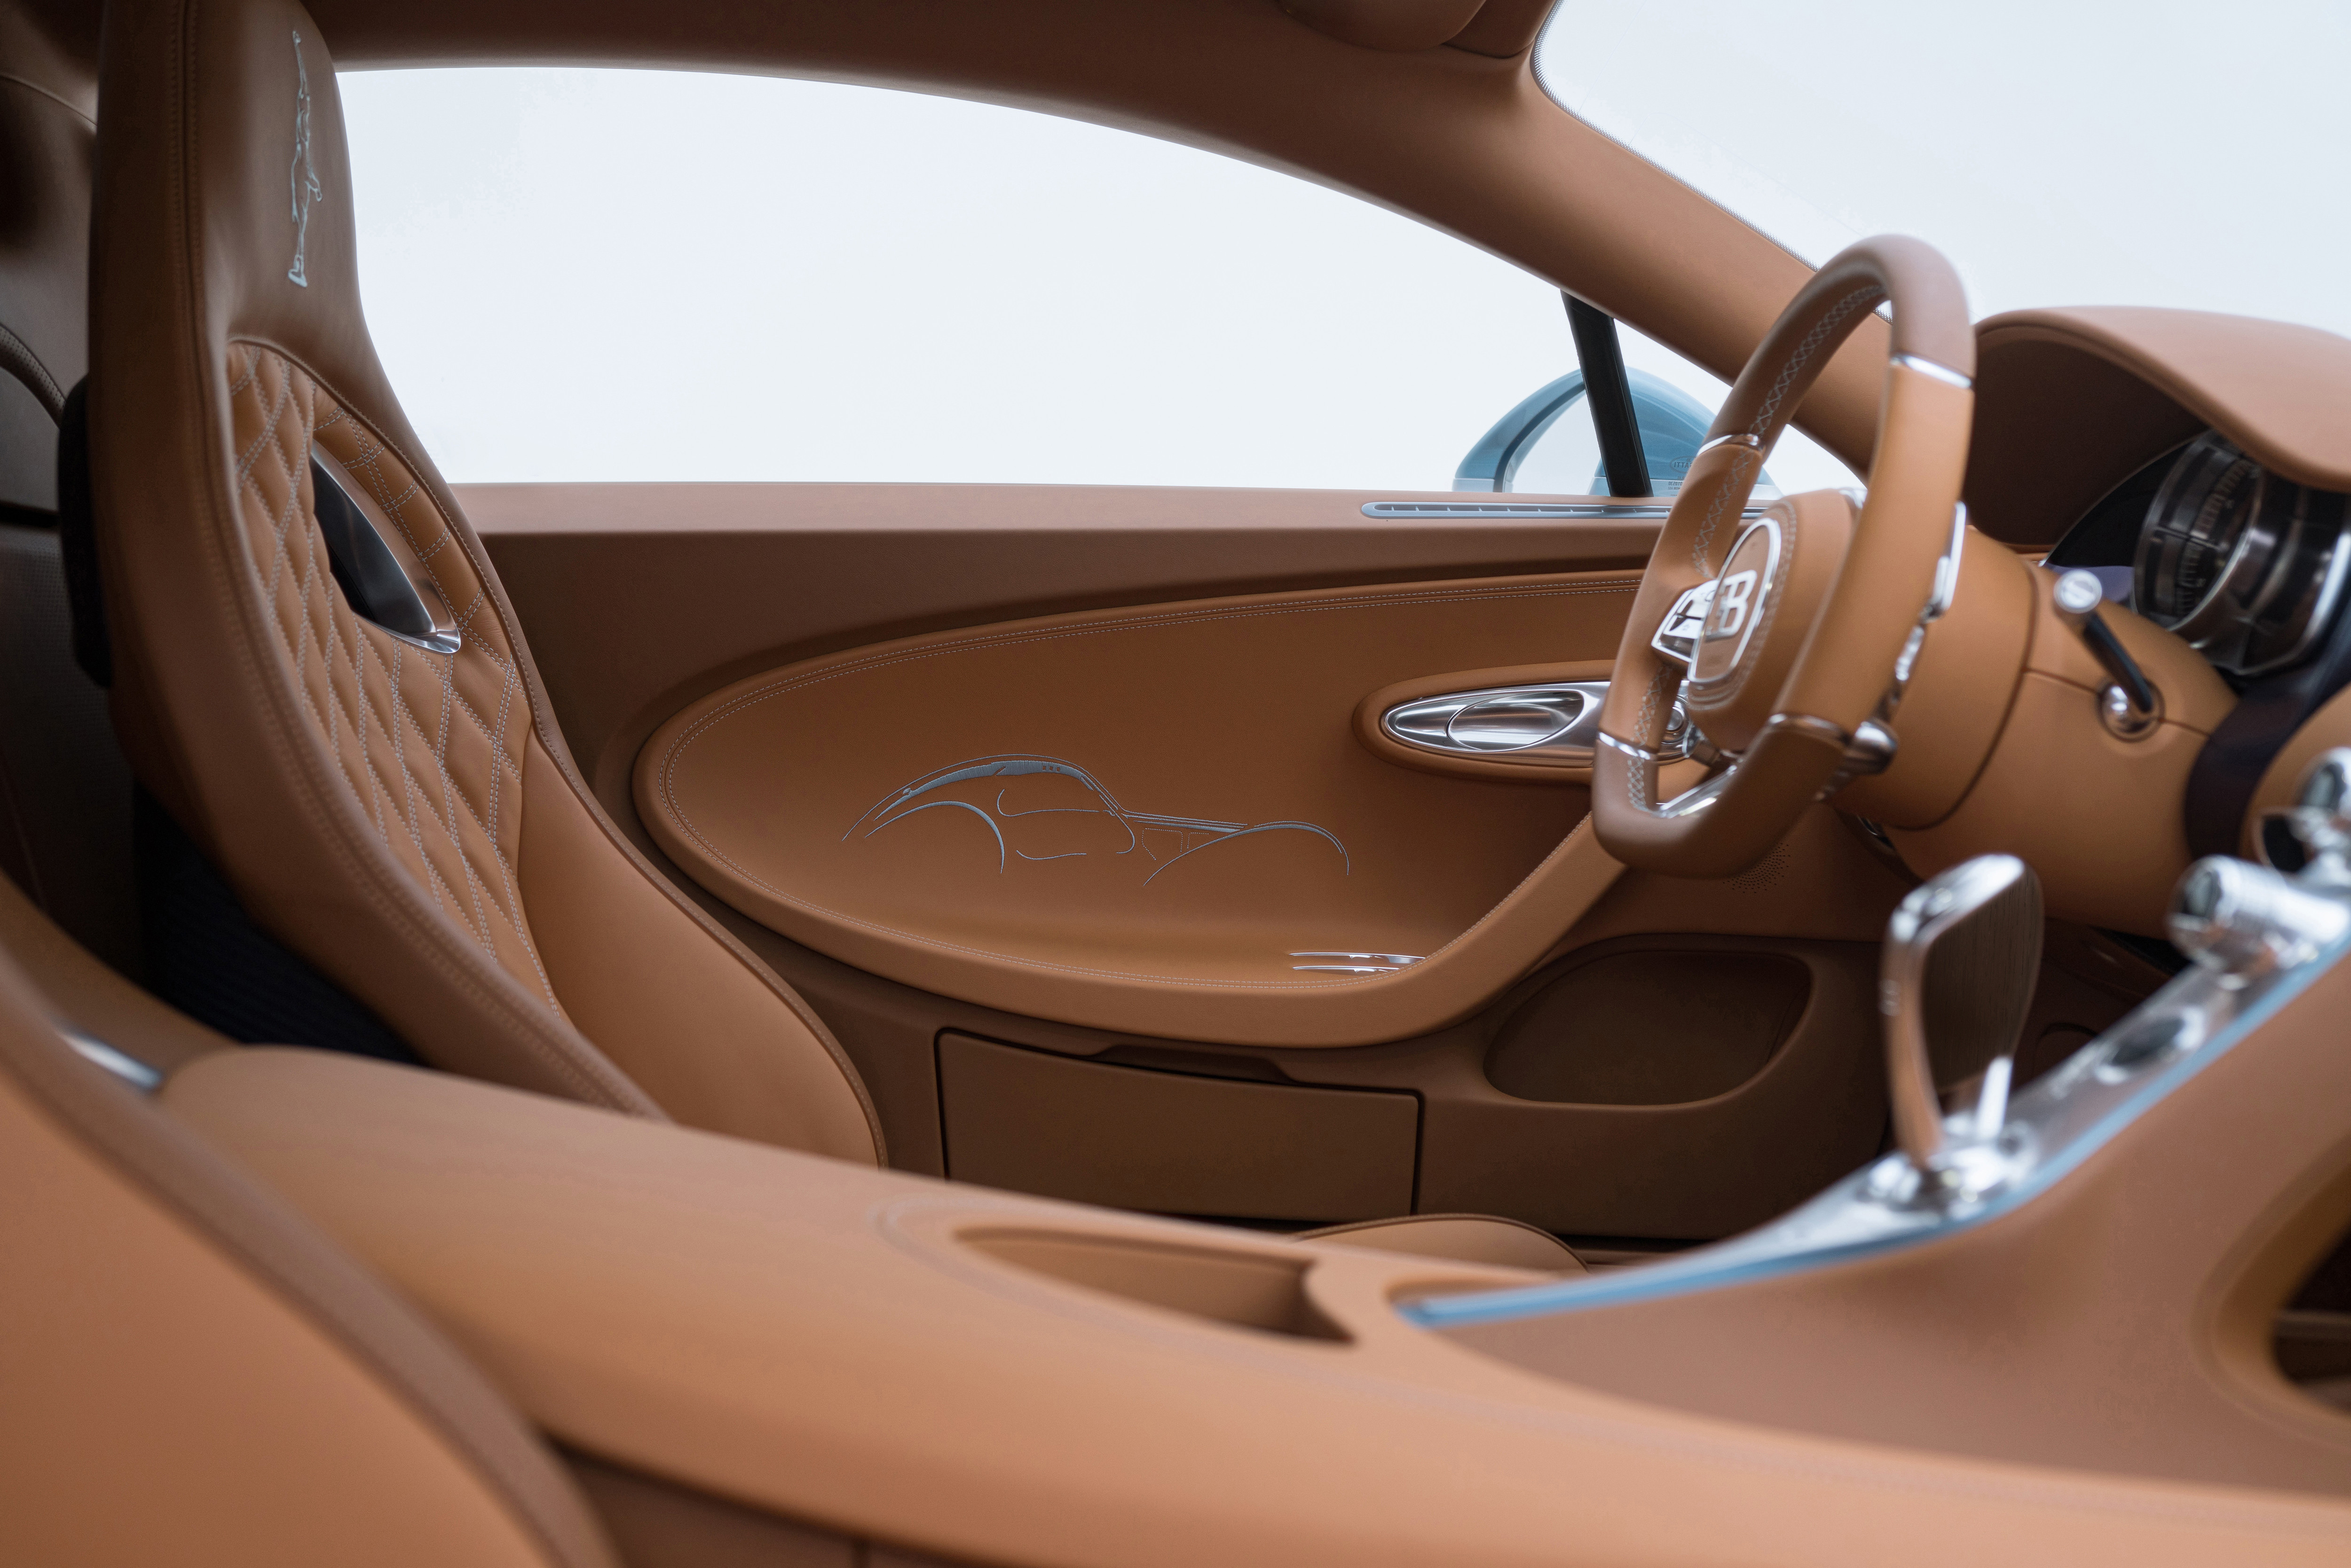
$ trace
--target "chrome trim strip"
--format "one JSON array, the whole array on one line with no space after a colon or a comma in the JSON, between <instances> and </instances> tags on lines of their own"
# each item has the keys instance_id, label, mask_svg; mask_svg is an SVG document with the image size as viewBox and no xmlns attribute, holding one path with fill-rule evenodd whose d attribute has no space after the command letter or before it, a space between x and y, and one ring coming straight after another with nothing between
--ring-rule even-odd
<instances>
[{"instance_id":1,"label":"chrome trim strip","mask_svg":"<svg viewBox=\"0 0 2351 1568\"><path fill-rule=\"evenodd\" d=\"M1584 502L1479 502L1463 500L1447 502L1372 501L1361 506L1361 515L1380 519L1498 517L1661 520L1670 516L1671 503L1610 504ZM1743 518L1761 517L1766 507L1751 506L1742 510Z\"/></svg>"},{"instance_id":2,"label":"chrome trim strip","mask_svg":"<svg viewBox=\"0 0 2351 1568\"><path fill-rule=\"evenodd\" d=\"M1613 505L1594 502L1484 502L1460 500L1438 502L1374 501L1363 504L1361 514L1376 518L1498 517L1647 519L1662 519L1670 514L1670 504L1646 503Z\"/></svg>"},{"instance_id":3,"label":"chrome trim strip","mask_svg":"<svg viewBox=\"0 0 2351 1568\"><path fill-rule=\"evenodd\" d=\"M1896 714L1915 670L1917 659L1923 650L1930 621L1923 616L1910 630L1902 651L1897 654L1888 688L1881 700L1878 710L1879 716L1889 719Z\"/></svg>"},{"instance_id":4,"label":"chrome trim strip","mask_svg":"<svg viewBox=\"0 0 2351 1568\"><path fill-rule=\"evenodd\" d=\"M1876 716L1880 721L1890 720L1899 708L1931 625L1952 610L1963 561L1966 535L1970 527L1967 508L1963 502L1955 505L1952 536L1944 556L1938 560L1933 588L1896 660L1888 689L1882 698Z\"/></svg>"},{"instance_id":5,"label":"chrome trim strip","mask_svg":"<svg viewBox=\"0 0 2351 1568\"><path fill-rule=\"evenodd\" d=\"M1766 450L1766 444L1761 436L1747 432L1738 432L1712 438L1700 444L1693 458L1701 457L1719 447L1728 445L1750 449L1760 454ZM1750 516L1755 509L1750 509Z\"/></svg>"},{"instance_id":6,"label":"chrome trim strip","mask_svg":"<svg viewBox=\"0 0 2351 1568\"><path fill-rule=\"evenodd\" d=\"M1317 957L1348 959L1403 966L1422 962L1425 956L1385 953L1327 950L1292 951L1285 956L1295 957Z\"/></svg>"},{"instance_id":7,"label":"chrome trim strip","mask_svg":"<svg viewBox=\"0 0 2351 1568\"><path fill-rule=\"evenodd\" d=\"M95 1038L71 1030L64 1030L59 1032L65 1042L82 1058L126 1082L143 1094L151 1094L163 1084L164 1075L160 1071Z\"/></svg>"},{"instance_id":8,"label":"chrome trim strip","mask_svg":"<svg viewBox=\"0 0 2351 1568\"><path fill-rule=\"evenodd\" d=\"M1417 698L1388 708L1380 717L1381 734L1401 745L1437 756L1485 760L1529 760L1553 766L1589 765L1608 687L1605 681L1537 683L1520 686L1488 688ZM1556 722L1550 732L1508 744L1459 734L1462 720L1475 721L1479 709L1511 707L1549 715ZM1664 746L1649 755L1652 760L1671 761L1686 754L1680 739L1687 721L1678 700L1671 709Z\"/></svg>"},{"instance_id":9,"label":"chrome trim strip","mask_svg":"<svg viewBox=\"0 0 2351 1568\"><path fill-rule=\"evenodd\" d=\"M1708 809L1727 789L1739 768L1734 764L1724 771L1712 775L1695 787L1647 810L1654 815L1667 820L1689 816Z\"/></svg>"},{"instance_id":10,"label":"chrome trim strip","mask_svg":"<svg viewBox=\"0 0 2351 1568\"><path fill-rule=\"evenodd\" d=\"M2030 1203L2076 1169L2128 1125L2260 1029L2351 950L2351 936L2330 942L2312 961L2238 985L2199 966L2184 972L2133 1012L2011 1100L2004 1135L2018 1139L2020 1168L2015 1181L1977 1202L1946 1209L1902 1203L1895 1179L1911 1167L1899 1152L1880 1158L1786 1216L1745 1235L1646 1267L1511 1290L1437 1297L1399 1305L1400 1315L1418 1327L1437 1329L1514 1321L1664 1299L1772 1279L1907 1249L1986 1226Z\"/></svg>"},{"instance_id":11,"label":"chrome trim strip","mask_svg":"<svg viewBox=\"0 0 2351 1568\"><path fill-rule=\"evenodd\" d=\"M1286 955L1293 958L1349 960L1343 963L1292 964L1291 972L1334 973L1361 975L1393 974L1423 961L1424 956L1386 953L1315 950L1293 952Z\"/></svg>"},{"instance_id":12,"label":"chrome trim strip","mask_svg":"<svg viewBox=\"0 0 2351 1568\"><path fill-rule=\"evenodd\" d=\"M1960 390L1972 391L1971 378L1937 362L1911 354L1892 355L1891 363L1910 369Z\"/></svg>"},{"instance_id":13,"label":"chrome trim strip","mask_svg":"<svg viewBox=\"0 0 2351 1568\"><path fill-rule=\"evenodd\" d=\"M1955 505L1952 534L1945 554L1938 561L1932 592L1921 618L1922 623L1941 618L1954 605L1959 571L1963 561L1966 535L1970 525L1966 504L1961 502Z\"/></svg>"},{"instance_id":14,"label":"chrome trim strip","mask_svg":"<svg viewBox=\"0 0 2351 1568\"><path fill-rule=\"evenodd\" d=\"M1604 730L1596 730L1594 735L1599 743L1627 756L1645 762L1656 764L1677 758L1618 738Z\"/></svg>"},{"instance_id":15,"label":"chrome trim strip","mask_svg":"<svg viewBox=\"0 0 2351 1568\"><path fill-rule=\"evenodd\" d=\"M1433 719L1443 709L1442 742L1411 739L1407 743L1469 755L1541 753L1570 749L1579 725L1597 713L1595 698L1571 685L1553 691L1536 690L1469 694L1468 701L1455 705L1446 698L1436 705L1411 705L1391 711L1384 722L1391 734L1406 740L1401 730L1402 716L1419 706ZM1541 713L1550 727L1541 734L1491 746L1480 745L1474 720L1481 710L1515 704ZM1562 712L1562 697L1573 697L1573 706ZM1465 717L1474 722L1467 735L1460 729Z\"/></svg>"}]
</instances>

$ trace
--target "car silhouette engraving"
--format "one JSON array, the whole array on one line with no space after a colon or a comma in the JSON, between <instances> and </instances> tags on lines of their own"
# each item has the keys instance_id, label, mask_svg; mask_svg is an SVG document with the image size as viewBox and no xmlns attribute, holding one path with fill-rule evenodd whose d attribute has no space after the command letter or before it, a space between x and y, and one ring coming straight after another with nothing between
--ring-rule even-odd
<instances>
[{"instance_id":1,"label":"car silhouette engraving","mask_svg":"<svg viewBox=\"0 0 2351 1568\"><path fill-rule=\"evenodd\" d=\"M1275 834L1303 833L1324 840L1338 856L1343 874L1352 874L1352 858L1343 841L1326 828L1302 821L1231 821L1128 810L1088 770L1063 759L1030 755L1004 755L960 761L911 781L876 803L845 831L842 841L867 839L917 814L936 810L967 813L987 826L1000 873L1019 862L1131 856L1144 886L1176 862L1216 847Z\"/></svg>"}]
</instances>

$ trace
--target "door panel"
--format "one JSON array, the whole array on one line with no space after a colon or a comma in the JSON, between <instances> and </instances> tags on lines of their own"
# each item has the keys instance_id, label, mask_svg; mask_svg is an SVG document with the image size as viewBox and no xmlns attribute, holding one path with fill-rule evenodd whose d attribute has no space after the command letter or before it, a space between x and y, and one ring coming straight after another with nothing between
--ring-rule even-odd
<instances>
[{"instance_id":1,"label":"door panel","mask_svg":"<svg viewBox=\"0 0 2351 1568\"><path fill-rule=\"evenodd\" d=\"M1781 1213L1876 1153L1886 1117L1874 1022L1876 950L1860 944L1676 936L1623 939L1586 948L1541 971L1466 1024L1413 1041L1349 1052L1227 1053L1208 1061L1138 1043L1113 1046L1087 1063L944 1033L938 1040L948 1175L1041 1194L1156 1210L1324 1222L1406 1211L1502 1213L1562 1233L1695 1239L1729 1234ZM1416 1160L1412 1097L1283 1087L1302 1080L1365 1090L1410 1087L1418 1096Z\"/></svg>"},{"instance_id":2,"label":"door panel","mask_svg":"<svg viewBox=\"0 0 2351 1568\"><path fill-rule=\"evenodd\" d=\"M821 956L713 901L715 914L807 997L835 1030L872 1091L896 1166L946 1176L936 1056L949 1031L1112 1066L1144 1069L1155 1082L1209 1078L1410 1092L1421 1102L1422 1133L1414 1176L1414 1210L1495 1212L1574 1235L1706 1239L1765 1219L1876 1152L1886 1124L1874 1001L1876 951L1868 918L1824 904L1819 886L1843 876L1863 907L1876 900L1875 876L1899 891L1852 833L1822 809L1791 840L1800 849L1832 860L1812 885L1763 877L1744 886L1625 876L1546 964L1471 1019L1416 1038L1347 1049L1238 1048L1079 1028L986 1008L887 980ZM1757 1073L1733 1089L1693 1103L1635 1104L1546 1102L1509 1093L1493 1082L1498 1051L1542 1056L1590 1049L1590 1040L1558 1029L1560 1009L1610 1019L1608 1039L1623 1055L1683 1061L1719 1048L1702 1018L1617 988L1610 975L1575 978L1585 960L1659 954L1699 975L1719 953L1792 958L1807 968L1805 1009ZM2061 970L2072 958L2054 950L2026 1037L2087 1038L2123 1014L2133 997ZM1024 1107L999 1102L1030 1136L1077 1148L1103 1146L1066 1103L1038 1099ZM1094 1197L1132 1180L1123 1157L1056 1173L1054 1194ZM1260 1191L1241 1213L1311 1222L1322 1214L1280 1214L1281 1190ZM1766 934L1740 937L1701 935L1714 918ZM1776 987L1756 999L1766 1007L1785 1002ZM1207 1166L1219 1152L1203 1142L1196 1156ZM1529 1004L1549 992L1552 1005L1528 1016Z\"/></svg>"},{"instance_id":3,"label":"door panel","mask_svg":"<svg viewBox=\"0 0 2351 1568\"><path fill-rule=\"evenodd\" d=\"M1562 571L1639 570L1652 549L1661 513L1657 505L1577 498L1614 516L1561 519L1442 494L1087 486L764 484L457 485L455 493L525 620L535 659L577 760L616 821L633 822L631 779L638 750L654 728L695 698L760 671L854 646L946 629L1070 612L1266 591ZM1366 504L1400 501L1466 511L1458 516L1367 517Z\"/></svg>"},{"instance_id":4,"label":"door panel","mask_svg":"<svg viewBox=\"0 0 2351 1568\"><path fill-rule=\"evenodd\" d=\"M1411 1205L1423 1211L1475 1207L1583 1235L1708 1237L1761 1218L1876 1149L1884 1124L1867 986L1873 943L1908 880L1824 807L1747 876L1714 883L1623 873L1579 919L1569 913L1458 1022L1381 1019L1375 1044L1219 1044L1168 1008L1138 1010L1115 1028L1059 1022L1043 997L991 1005L829 956L731 908L673 869L682 884L799 989L832 1027L872 1092L897 1165L946 1175L938 1061L949 1032L1030 1057L1116 1070L1149 1119L1155 1087L1170 1108L1191 1103L1203 1082L1406 1094L1419 1103ZM1524 517L1380 520L1362 515L1365 495L897 486L475 486L463 492L521 615L565 730L615 820L668 865L638 819L629 780L645 739L674 713L748 675L883 642L1020 619L1259 592L1303 602L1321 591L1397 584L1464 589L1470 579L1625 575L1646 556L1653 522ZM1403 661L1376 638L1308 637L1289 668L1320 670L1332 734L1280 763L1295 778L1362 776L1383 799L1499 802L1499 819L1445 829L1529 864L1582 810L1580 785L1513 785L1378 762L1351 729L1356 702L1395 680L1573 659L1587 631L1606 657L1615 628L1508 614L1446 622L1451 653ZM1059 1094L1000 1090L952 1113L993 1178L1140 1203L1228 1206L1233 1213L1311 1221L1280 1164L1210 1193L1220 1145L1205 1137L1156 1197L1133 1190L1133 1161L1093 1113ZM1799 1022L1770 1046L1669 1008L1589 958L1703 967L1720 952L1801 964L1807 984ZM1154 793L1104 768L1116 798L1144 812L1230 821L1255 810ZM2095 1030L2128 1002L2080 984L2046 1028ZM1219 737L1217 695L1144 666L1131 681L1183 691L1183 720ZM1046 1143L1061 1168L1044 1175L987 1166L988 1139ZM967 755L960 749L840 794L851 822L893 788ZM1221 692L1278 686L1275 669L1227 661ZM1627 1098L1712 1090L1741 1071L1745 1081L1699 1100L1634 1104ZM1027 703L1023 715L1075 726L1068 706ZM1614 1019L1603 1036L1557 1023L1585 1015ZM1079 661L1055 679L1102 683L1110 676ZM975 726L998 709L965 702L954 722ZM1158 744L1137 724L1131 744Z\"/></svg>"},{"instance_id":5,"label":"door panel","mask_svg":"<svg viewBox=\"0 0 2351 1568\"><path fill-rule=\"evenodd\" d=\"M1440 775L1378 755L1356 738L1354 716L1366 695L1417 674L1611 654L1638 578L1623 572L1565 574L1228 599L1029 621L883 644L789 666L722 690L676 714L640 755L639 814L668 855L705 887L777 930L862 967L931 989L1062 1022L1239 1043L1319 1047L1362 1043L1439 1026L1475 1009L1514 982L1604 890L1617 868L1581 832L1587 791L1552 774L1528 785ZM1332 955L1382 955L1367 966Z\"/></svg>"}]
</instances>

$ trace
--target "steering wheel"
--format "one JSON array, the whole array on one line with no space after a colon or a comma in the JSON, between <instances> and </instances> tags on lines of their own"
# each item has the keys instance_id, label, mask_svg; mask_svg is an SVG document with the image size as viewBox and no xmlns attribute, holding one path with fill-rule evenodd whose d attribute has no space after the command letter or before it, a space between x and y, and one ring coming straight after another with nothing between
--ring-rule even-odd
<instances>
[{"instance_id":1,"label":"steering wheel","mask_svg":"<svg viewBox=\"0 0 2351 1568\"><path fill-rule=\"evenodd\" d=\"M1974 338L1959 277L1942 255L1916 239L1889 235L1863 240L1829 260L1792 300L1743 369L1691 465L1658 539L1622 639L1600 722L1591 806L1596 836L1612 856L1633 867L1691 878L1736 875L1766 856L1811 803L1890 759L1895 737L1882 724L1926 625L1947 601L1965 524L1959 504L1973 412ZM1740 527L1754 482L1782 428L1837 347L1885 300L1892 304L1892 344L1865 501L1830 490L1786 498ZM1730 766L1670 801L1656 798L1667 730L1677 694L1690 721Z\"/></svg>"}]
</instances>

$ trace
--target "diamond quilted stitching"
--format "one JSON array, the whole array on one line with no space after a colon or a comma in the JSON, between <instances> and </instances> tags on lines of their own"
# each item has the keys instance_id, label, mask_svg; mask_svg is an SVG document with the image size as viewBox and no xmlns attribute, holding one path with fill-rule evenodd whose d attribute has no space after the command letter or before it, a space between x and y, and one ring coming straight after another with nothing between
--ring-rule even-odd
<instances>
[{"instance_id":1,"label":"diamond quilted stitching","mask_svg":"<svg viewBox=\"0 0 2351 1568\"><path fill-rule=\"evenodd\" d=\"M287 675L312 727L359 810L390 852L468 938L560 1012L531 938L514 870L520 837L520 781L528 721L514 652L464 549L456 546L446 519L403 462L284 356L254 344L231 345L231 405L240 515L253 570L252 590L274 622ZM356 616L334 582L316 517L308 456L314 440L352 474L399 528L459 620L464 643L455 655L432 654Z\"/></svg>"}]
</instances>

